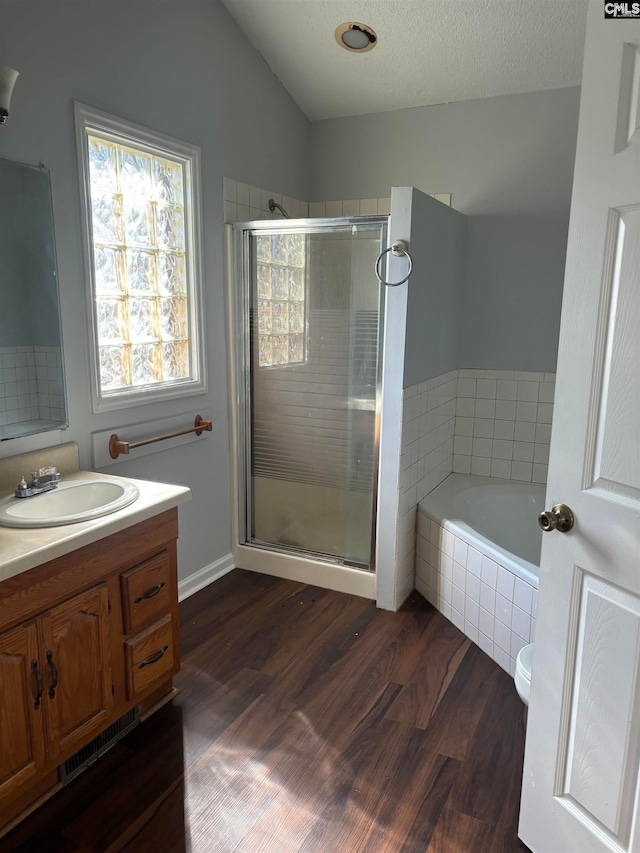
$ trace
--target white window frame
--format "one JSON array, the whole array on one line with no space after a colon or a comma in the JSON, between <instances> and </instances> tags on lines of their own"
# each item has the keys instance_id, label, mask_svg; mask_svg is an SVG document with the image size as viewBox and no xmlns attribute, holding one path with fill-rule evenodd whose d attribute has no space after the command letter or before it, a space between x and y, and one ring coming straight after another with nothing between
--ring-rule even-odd
<instances>
[{"instance_id":1,"label":"white window frame","mask_svg":"<svg viewBox=\"0 0 640 853\"><path fill-rule=\"evenodd\" d=\"M100 111L78 102L74 102L77 150L79 171L85 272L89 286L87 290L87 302L92 409L95 413L205 393L207 389L201 237L202 231L202 216L200 186L200 148ZM186 379L178 379L142 386L120 388L105 391L101 389L94 267L89 163L87 133L102 135L109 140L136 148L157 156L164 156L182 162L185 172L184 196L185 256L188 296L188 327L191 376Z\"/></svg>"}]
</instances>

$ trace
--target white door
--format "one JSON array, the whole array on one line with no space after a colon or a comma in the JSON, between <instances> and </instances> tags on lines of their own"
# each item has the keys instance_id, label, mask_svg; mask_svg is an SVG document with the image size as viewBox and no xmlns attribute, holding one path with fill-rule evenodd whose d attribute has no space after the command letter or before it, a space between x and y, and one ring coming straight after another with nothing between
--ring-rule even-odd
<instances>
[{"instance_id":1,"label":"white door","mask_svg":"<svg viewBox=\"0 0 640 853\"><path fill-rule=\"evenodd\" d=\"M564 297L547 504L565 503L575 512L575 527L570 533L548 532L543 538L539 609L534 656L519 832L523 841L536 853L590 853L594 851L640 851L639 759L640 755L640 207L640 22L620 19L604 20L602 0L590 3Z\"/></svg>"}]
</instances>

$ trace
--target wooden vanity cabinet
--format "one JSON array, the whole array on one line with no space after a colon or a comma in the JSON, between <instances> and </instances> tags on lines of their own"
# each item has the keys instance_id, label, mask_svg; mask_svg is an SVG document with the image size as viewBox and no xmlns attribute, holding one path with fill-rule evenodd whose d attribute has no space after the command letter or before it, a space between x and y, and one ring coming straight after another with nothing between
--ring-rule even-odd
<instances>
[{"instance_id":1,"label":"wooden vanity cabinet","mask_svg":"<svg viewBox=\"0 0 640 853\"><path fill-rule=\"evenodd\" d=\"M20 626L0 636L0 683L1 687L0 702L0 803L10 798L12 791L31 781L45 767L45 736L42 705L38 695L42 683L40 673L36 674L32 665L39 658L37 631L35 622Z\"/></svg>"},{"instance_id":2,"label":"wooden vanity cabinet","mask_svg":"<svg viewBox=\"0 0 640 853\"><path fill-rule=\"evenodd\" d=\"M177 537L177 510L173 509L0 583L0 837L16 822L20 813L59 788L58 768L128 711L137 706L143 717L173 696L172 679L179 667L176 543Z\"/></svg>"}]
</instances>

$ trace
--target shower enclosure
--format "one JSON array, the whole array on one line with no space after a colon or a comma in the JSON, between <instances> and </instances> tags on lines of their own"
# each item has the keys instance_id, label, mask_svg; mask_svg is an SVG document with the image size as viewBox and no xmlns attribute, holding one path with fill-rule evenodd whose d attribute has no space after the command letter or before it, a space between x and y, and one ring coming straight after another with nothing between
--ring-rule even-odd
<instances>
[{"instance_id":1,"label":"shower enclosure","mask_svg":"<svg viewBox=\"0 0 640 853\"><path fill-rule=\"evenodd\" d=\"M235 564L267 573L278 559L278 575L288 564L296 577L295 567L317 568L316 583L326 582L326 572L350 573L358 592L371 595L375 587L376 496L380 415L380 371L383 313L382 290L375 274L375 262L386 244L388 217L375 216L332 219L268 221L234 224L230 248L236 261L229 288L235 452Z\"/></svg>"}]
</instances>

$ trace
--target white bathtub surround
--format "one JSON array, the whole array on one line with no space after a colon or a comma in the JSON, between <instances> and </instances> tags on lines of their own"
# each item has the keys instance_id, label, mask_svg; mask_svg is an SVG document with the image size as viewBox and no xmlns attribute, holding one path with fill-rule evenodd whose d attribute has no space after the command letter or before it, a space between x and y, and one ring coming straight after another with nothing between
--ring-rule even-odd
<instances>
[{"instance_id":1,"label":"white bathtub surround","mask_svg":"<svg viewBox=\"0 0 640 853\"><path fill-rule=\"evenodd\" d=\"M503 509L513 507L527 498L515 492L510 498L507 489L524 490L524 484L500 485L493 479L454 475L419 507L417 519L416 560L416 589L506 671L514 675L517 654L524 645L533 642L537 612L537 578L534 574L535 566L491 541L471 525L482 528L482 519L462 520L469 492L485 488L496 492L493 498L488 492L475 507L480 516L486 514L480 505L483 501L503 501ZM531 515L534 522L538 508L536 502L542 506L544 499L543 488L532 486L538 493L530 495ZM517 519L504 518L503 526L511 531L518 523ZM524 522L532 538L535 528L528 523L529 510L525 509L526 514L520 525ZM441 489L441 509L435 510Z\"/></svg>"},{"instance_id":2,"label":"white bathtub surround","mask_svg":"<svg viewBox=\"0 0 640 853\"><path fill-rule=\"evenodd\" d=\"M271 198L284 207L292 218L305 218L309 216L309 206L307 202L257 187L228 178L223 178L224 223L260 220L283 219L282 215L277 209L272 213L269 209L268 203Z\"/></svg>"},{"instance_id":3,"label":"white bathtub surround","mask_svg":"<svg viewBox=\"0 0 640 853\"><path fill-rule=\"evenodd\" d=\"M396 543L397 587L396 601L401 604L414 588L416 506L419 502L452 472L457 382L457 371L453 371L407 388L403 392L403 409L399 506Z\"/></svg>"},{"instance_id":4,"label":"white bathtub surround","mask_svg":"<svg viewBox=\"0 0 640 853\"><path fill-rule=\"evenodd\" d=\"M546 373L460 369L458 375L456 421L453 472L536 483L546 483L556 374Z\"/></svg>"}]
</instances>

